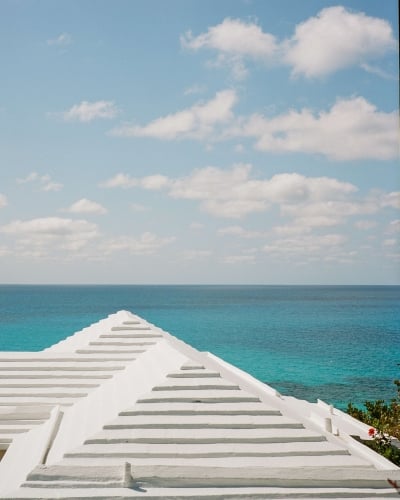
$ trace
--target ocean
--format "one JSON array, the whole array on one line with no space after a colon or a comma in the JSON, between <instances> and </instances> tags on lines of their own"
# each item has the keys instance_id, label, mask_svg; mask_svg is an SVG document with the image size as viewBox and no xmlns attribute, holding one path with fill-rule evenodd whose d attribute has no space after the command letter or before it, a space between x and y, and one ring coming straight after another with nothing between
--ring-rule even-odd
<instances>
[{"instance_id":1,"label":"ocean","mask_svg":"<svg viewBox=\"0 0 400 500\"><path fill-rule=\"evenodd\" d=\"M140 286L69 286L1 285L0 290L0 351L38 351L121 309L129 310L185 341L200 350L209 351L246 371L285 394L312 401L318 398L343 409L350 401L360 406L365 400L389 399L395 395L394 378L400 378L400 286L392 286Z\"/></svg>"}]
</instances>

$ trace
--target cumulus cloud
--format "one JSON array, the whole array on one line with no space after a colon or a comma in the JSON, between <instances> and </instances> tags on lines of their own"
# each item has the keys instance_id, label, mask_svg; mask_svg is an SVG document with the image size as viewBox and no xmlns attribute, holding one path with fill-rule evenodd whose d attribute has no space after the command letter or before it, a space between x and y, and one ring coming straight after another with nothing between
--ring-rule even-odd
<instances>
[{"instance_id":1,"label":"cumulus cloud","mask_svg":"<svg viewBox=\"0 0 400 500\"><path fill-rule=\"evenodd\" d=\"M7 206L8 203L7 198L6 196L0 193L0 208Z\"/></svg>"},{"instance_id":2,"label":"cumulus cloud","mask_svg":"<svg viewBox=\"0 0 400 500\"><path fill-rule=\"evenodd\" d=\"M145 232L137 237L124 235L108 238L100 233L97 225L82 219L75 219L55 217L46 217L27 220L15 220L0 227L0 233L9 238L13 243L12 254L19 256L33 258L67 260L78 258L83 258L91 260L103 260L118 252L126 252L132 255L153 255L161 249L175 241L175 237L162 237L150 232ZM8 248L7 253L12 252Z\"/></svg>"},{"instance_id":3,"label":"cumulus cloud","mask_svg":"<svg viewBox=\"0 0 400 500\"><path fill-rule=\"evenodd\" d=\"M250 178L251 165L245 164L238 164L228 170L224 170L213 167L208 167L194 171L191 175L185 178L175 180L171 185L169 193L172 197L185 199L200 200L202 209L207 212L220 217L239 218L251 213L264 211L272 204L298 203L316 201L323 199L338 198L357 190L352 184L340 182L335 179L323 177L317 178L308 178L298 174L279 174L267 179L260 180Z\"/></svg>"},{"instance_id":4,"label":"cumulus cloud","mask_svg":"<svg viewBox=\"0 0 400 500\"><path fill-rule=\"evenodd\" d=\"M126 189L136 187L140 187L144 189L151 190L159 190L166 187L170 184L170 180L165 176L159 174L147 176L140 178L133 177L128 174L118 173L113 177L100 184L101 187L108 188L124 188Z\"/></svg>"},{"instance_id":5,"label":"cumulus cloud","mask_svg":"<svg viewBox=\"0 0 400 500\"><path fill-rule=\"evenodd\" d=\"M202 260L207 258L213 254L210 250L186 250L188 251L184 251L182 255L183 259L192 261L193 260Z\"/></svg>"},{"instance_id":6,"label":"cumulus cloud","mask_svg":"<svg viewBox=\"0 0 400 500\"><path fill-rule=\"evenodd\" d=\"M232 265L240 263L249 263L254 262L256 256L252 255L232 255L224 257L223 262L223 263L228 264L232 264Z\"/></svg>"},{"instance_id":7,"label":"cumulus cloud","mask_svg":"<svg viewBox=\"0 0 400 500\"><path fill-rule=\"evenodd\" d=\"M376 227L377 223L375 221L369 220L362 220L354 222L355 227L361 230L365 230L365 231L373 228Z\"/></svg>"},{"instance_id":8,"label":"cumulus cloud","mask_svg":"<svg viewBox=\"0 0 400 500\"><path fill-rule=\"evenodd\" d=\"M315 17L311 17L296 26L292 37L279 41L273 34L266 32L255 22L248 22L238 19L227 18L198 36L194 36L190 30L180 38L182 47L194 51L205 49L216 51L217 57L210 65L217 66L225 65L231 68L233 76L241 80L249 74L246 62L250 60L266 63L285 64L291 66L293 75L303 75L307 77L321 77L350 66L357 65L370 72L371 68L366 61L379 57L396 47L392 28L386 20L368 16L361 12L353 12L340 5L323 9Z\"/></svg>"},{"instance_id":9,"label":"cumulus cloud","mask_svg":"<svg viewBox=\"0 0 400 500\"><path fill-rule=\"evenodd\" d=\"M191 228L189 229L196 230L200 230L204 228L204 224L196 222L192 222L189 227Z\"/></svg>"},{"instance_id":10,"label":"cumulus cloud","mask_svg":"<svg viewBox=\"0 0 400 500\"><path fill-rule=\"evenodd\" d=\"M396 158L399 154L398 133L398 111L388 112L380 111L363 97L354 97L346 99L339 99L327 110L315 111L305 108L298 110L293 109L279 115L270 117L255 113L249 116L235 117L232 110L238 96L234 90L224 90L217 93L214 99L157 119L144 126L128 125L113 129L110 133L117 136L136 137L149 137L167 140L194 139L214 142L239 138L251 138L255 140L254 147L260 151L273 152L320 154L337 161L368 159L385 160ZM243 151L243 144L235 147L237 152ZM124 183L124 178L113 181Z\"/></svg>"},{"instance_id":11,"label":"cumulus cloud","mask_svg":"<svg viewBox=\"0 0 400 500\"><path fill-rule=\"evenodd\" d=\"M144 212L150 209L146 206L141 204L136 203L132 203L131 202L130 207L133 212Z\"/></svg>"},{"instance_id":12,"label":"cumulus cloud","mask_svg":"<svg viewBox=\"0 0 400 500\"><path fill-rule=\"evenodd\" d=\"M240 226L226 226L228 227L220 228L217 233L226 236L232 236L249 239L253 238L257 238L261 237L266 236L267 233L258 231L251 231L247 230Z\"/></svg>"},{"instance_id":13,"label":"cumulus cloud","mask_svg":"<svg viewBox=\"0 0 400 500\"><path fill-rule=\"evenodd\" d=\"M309 256L332 260L343 256L342 246L346 240L345 236L338 234L326 234L324 235L299 235L276 240L264 246L263 250L267 253L275 256L288 258L302 256L311 257Z\"/></svg>"},{"instance_id":14,"label":"cumulus cloud","mask_svg":"<svg viewBox=\"0 0 400 500\"><path fill-rule=\"evenodd\" d=\"M206 87L203 85L195 84L189 87L184 90L184 95L188 95L199 94L203 93L206 91Z\"/></svg>"},{"instance_id":15,"label":"cumulus cloud","mask_svg":"<svg viewBox=\"0 0 400 500\"><path fill-rule=\"evenodd\" d=\"M382 202L381 202L383 207L389 207L397 209L400 209L400 191L396 192L393 192L383 195Z\"/></svg>"},{"instance_id":16,"label":"cumulus cloud","mask_svg":"<svg viewBox=\"0 0 400 500\"><path fill-rule=\"evenodd\" d=\"M83 101L81 103L73 105L70 109L62 113L62 116L65 121L69 121L90 122L97 119L111 119L117 116L118 110L114 102L101 100L93 102Z\"/></svg>"},{"instance_id":17,"label":"cumulus cloud","mask_svg":"<svg viewBox=\"0 0 400 500\"><path fill-rule=\"evenodd\" d=\"M237 79L241 79L247 76L247 70L244 62L245 58L251 58L257 60L265 61L271 59L275 54L277 50L277 45L275 37L268 33L264 33L261 28L255 23L243 21L239 19L225 18L223 22L215 26L209 28L207 32L194 37L191 31L186 32L181 38L181 45L185 48L196 51L204 48L214 50L218 52L217 60L212 63L217 66L228 65L232 68L233 74Z\"/></svg>"},{"instance_id":18,"label":"cumulus cloud","mask_svg":"<svg viewBox=\"0 0 400 500\"><path fill-rule=\"evenodd\" d=\"M5 246L1 245L0 246L0 257L2 257L7 256L12 254L11 250Z\"/></svg>"},{"instance_id":19,"label":"cumulus cloud","mask_svg":"<svg viewBox=\"0 0 400 500\"><path fill-rule=\"evenodd\" d=\"M389 225L387 229L387 233L391 234L396 233L400 233L400 219L397 219L390 222Z\"/></svg>"},{"instance_id":20,"label":"cumulus cloud","mask_svg":"<svg viewBox=\"0 0 400 500\"><path fill-rule=\"evenodd\" d=\"M378 76L384 79L391 80L398 80L398 77L392 73L389 72L382 69L382 68L365 63L363 63L362 65L361 63L361 68L365 70L367 72Z\"/></svg>"},{"instance_id":21,"label":"cumulus cloud","mask_svg":"<svg viewBox=\"0 0 400 500\"><path fill-rule=\"evenodd\" d=\"M316 204L326 201L339 201L358 190L354 185L333 178L323 177L306 177L299 174L279 174L267 179L258 179L250 177L252 166L248 164L238 164L229 169L222 169L210 166L195 170L188 176L175 179L171 178L164 178L161 186L171 198L193 200L200 202L201 209L217 217L240 218L252 213L263 212L272 204L282 205L289 214L291 204L295 205L304 204ZM153 186L144 181L149 178L132 178L126 175L119 174L106 182L102 186L113 187L139 187L150 190Z\"/></svg>"},{"instance_id":22,"label":"cumulus cloud","mask_svg":"<svg viewBox=\"0 0 400 500\"><path fill-rule=\"evenodd\" d=\"M387 246L391 247L397 245L397 240L394 238L390 238L392 239L385 239L382 243L383 246Z\"/></svg>"},{"instance_id":23,"label":"cumulus cloud","mask_svg":"<svg viewBox=\"0 0 400 500\"><path fill-rule=\"evenodd\" d=\"M281 211L282 215L292 217L292 223L295 228L304 228L325 227L334 226L342 223L349 217L358 215L373 214L379 210L379 203L374 198L354 201L346 200L336 200L328 196L325 201L315 202L311 200L299 203L285 203L281 205Z\"/></svg>"},{"instance_id":24,"label":"cumulus cloud","mask_svg":"<svg viewBox=\"0 0 400 500\"><path fill-rule=\"evenodd\" d=\"M143 126L135 125L125 125L121 127L113 129L110 133L113 135L127 137L150 137L167 140L184 138L201 139L210 136L214 131L216 126L220 124L225 123L233 119L232 109L237 100L237 96L235 91L229 89L218 92L215 97L207 102L195 104L191 107L167 116L158 118L148 124Z\"/></svg>"},{"instance_id":25,"label":"cumulus cloud","mask_svg":"<svg viewBox=\"0 0 400 500\"><path fill-rule=\"evenodd\" d=\"M308 109L295 110L270 118L257 114L244 118L227 133L231 136L252 137L256 139L255 147L261 151L317 153L337 161L345 160L372 159L385 160L397 157L399 152L398 137L398 119L397 112L387 113L378 111L376 107L361 97L347 99L340 99L327 111L322 111L315 113Z\"/></svg>"},{"instance_id":26,"label":"cumulus cloud","mask_svg":"<svg viewBox=\"0 0 400 500\"><path fill-rule=\"evenodd\" d=\"M60 35L52 39L48 39L47 41L47 45L54 46L59 46L64 47L70 45L72 42L72 36L68 33L61 33Z\"/></svg>"},{"instance_id":27,"label":"cumulus cloud","mask_svg":"<svg viewBox=\"0 0 400 500\"><path fill-rule=\"evenodd\" d=\"M16 220L0 227L1 233L17 238L17 245L21 248L25 248L36 249L38 255L44 256L50 254L52 250L60 249L70 251L76 251L80 250L84 247L92 240L98 236L98 230L96 225L84 220L75 220L67 218L51 217L46 217L27 220Z\"/></svg>"},{"instance_id":28,"label":"cumulus cloud","mask_svg":"<svg viewBox=\"0 0 400 500\"><path fill-rule=\"evenodd\" d=\"M102 244L102 251L107 255L121 251L126 251L133 255L152 255L162 248L171 243L175 240L175 237L160 237L150 232L146 232L136 238L125 236L111 239Z\"/></svg>"},{"instance_id":29,"label":"cumulus cloud","mask_svg":"<svg viewBox=\"0 0 400 500\"><path fill-rule=\"evenodd\" d=\"M83 198L74 203L68 208L66 210L67 212L80 214L78 213L97 214L103 214L107 213L107 209L100 204L96 202Z\"/></svg>"},{"instance_id":30,"label":"cumulus cloud","mask_svg":"<svg viewBox=\"0 0 400 500\"><path fill-rule=\"evenodd\" d=\"M61 190L63 188L63 184L56 182L54 182L48 174L40 175L36 172L30 172L26 177L22 178L17 178L17 184L25 184L32 183L37 185L40 190L48 192L52 191L56 192Z\"/></svg>"},{"instance_id":31,"label":"cumulus cloud","mask_svg":"<svg viewBox=\"0 0 400 500\"><path fill-rule=\"evenodd\" d=\"M341 6L336 6L323 9L315 16L296 26L294 35L285 45L285 61L292 66L294 75L302 74L308 77L320 77L352 65L359 65L371 58L379 57L389 50L394 49L396 45L390 24L386 20L368 16L363 13L352 12Z\"/></svg>"}]
</instances>

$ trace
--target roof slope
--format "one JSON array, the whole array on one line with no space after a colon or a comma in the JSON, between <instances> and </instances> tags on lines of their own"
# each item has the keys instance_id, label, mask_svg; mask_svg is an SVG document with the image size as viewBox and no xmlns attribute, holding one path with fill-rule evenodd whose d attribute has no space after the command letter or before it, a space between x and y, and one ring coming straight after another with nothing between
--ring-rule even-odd
<instances>
[{"instance_id":1,"label":"roof slope","mask_svg":"<svg viewBox=\"0 0 400 500\"><path fill-rule=\"evenodd\" d=\"M229 498L377 498L396 497L396 493L387 483L386 478L400 479L400 469L355 441L348 434L366 435L368 427L322 402L315 404L280 395L273 389L209 353L201 353L135 315L121 311L40 353L11 353L2 355L0 361L0 440L12 442L0 466L0 498L98 498L196 499ZM27 456L26 449L36 452Z\"/></svg>"}]
</instances>

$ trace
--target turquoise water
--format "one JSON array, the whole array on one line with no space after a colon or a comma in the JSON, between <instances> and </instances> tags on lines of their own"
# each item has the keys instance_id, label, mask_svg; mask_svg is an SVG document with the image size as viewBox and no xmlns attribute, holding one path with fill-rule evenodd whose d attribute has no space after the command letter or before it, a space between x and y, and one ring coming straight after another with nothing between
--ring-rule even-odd
<instances>
[{"instance_id":1,"label":"turquoise water","mask_svg":"<svg viewBox=\"0 0 400 500\"><path fill-rule=\"evenodd\" d=\"M342 408L350 401L359 404L368 399L389 398L394 395L393 378L400 378L400 287L372 286L368 287L274 286L0 286L0 350L40 350L64 338L74 332L120 309L130 310L201 350L208 350L247 371L259 379L273 386L283 393L314 401L317 397Z\"/></svg>"}]
</instances>

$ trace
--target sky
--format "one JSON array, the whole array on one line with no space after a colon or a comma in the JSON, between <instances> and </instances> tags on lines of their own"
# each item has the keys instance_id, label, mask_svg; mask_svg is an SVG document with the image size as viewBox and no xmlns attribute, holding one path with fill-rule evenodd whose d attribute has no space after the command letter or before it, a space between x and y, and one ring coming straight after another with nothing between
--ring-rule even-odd
<instances>
[{"instance_id":1,"label":"sky","mask_svg":"<svg viewBox=\"0 0 400 500\"><path fill-rule=\"evenodd\" d=\"M1 81L0 110L0 283L121 284L400 284L400 216L398 26L397 0L352 0L337 2L326 0L67 0L0 0Z\"/></svg>"}]
</instances>

